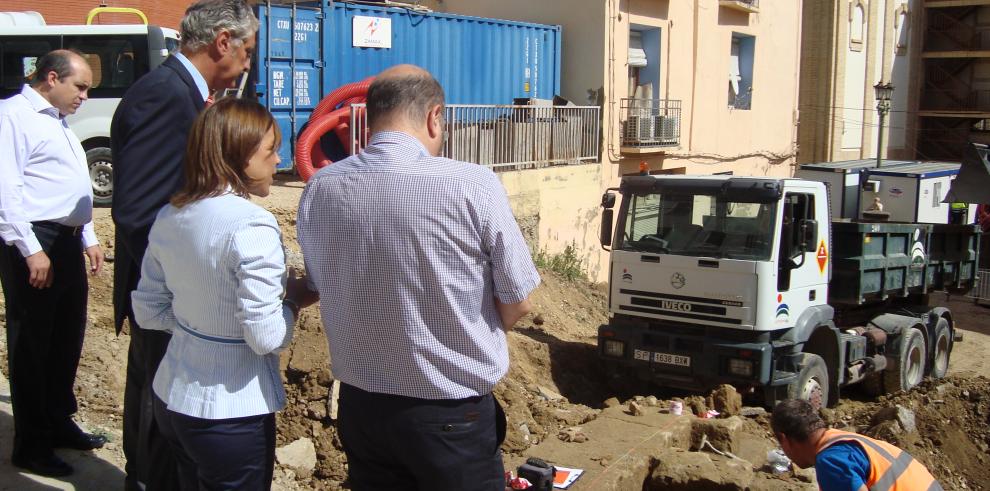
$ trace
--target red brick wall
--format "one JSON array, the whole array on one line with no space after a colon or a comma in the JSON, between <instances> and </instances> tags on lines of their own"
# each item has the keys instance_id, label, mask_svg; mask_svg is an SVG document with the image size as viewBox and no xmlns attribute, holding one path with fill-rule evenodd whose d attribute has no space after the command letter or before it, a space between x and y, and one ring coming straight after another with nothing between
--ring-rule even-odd
<instances>
[{"instance_id":1,"label":"red brick wall","mask_svg":"<svg viewBox=\"0 0 990 491\"><path fill-rule=\"evenodd\" d=\"M136 8L144 12L151 24L178 30L180 20L185 10L194 0L38 0L3 0L0 4L0 11L37 11L43 15L47 24L85 24L87 13L102 3L110 7L127 7ZM141 22L137 16L117 14L101 14L94 19L94 24L133 24Z\"/></svg>"}]
</instances>

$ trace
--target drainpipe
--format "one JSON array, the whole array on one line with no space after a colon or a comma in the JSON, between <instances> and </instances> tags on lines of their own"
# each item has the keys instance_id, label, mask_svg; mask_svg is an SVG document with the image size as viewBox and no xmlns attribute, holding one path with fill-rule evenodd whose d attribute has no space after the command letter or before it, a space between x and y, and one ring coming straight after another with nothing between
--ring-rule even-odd
<instances>
[{"instance_id":1,"label":"drainpipe","mask_svg":"<svg viewBox=\"0 0 990 491\"><path fill-rule=\"evenodd\" d=\"M700 0L695 0L694 5L693 32L692 76L690 122L688 132L688 151L693 151L693 142L695 118L695 110L697 103L695 96L696 92L698 57L699 44L698 40L699 34L699 20Z\"/></svg>"}]
</instances>

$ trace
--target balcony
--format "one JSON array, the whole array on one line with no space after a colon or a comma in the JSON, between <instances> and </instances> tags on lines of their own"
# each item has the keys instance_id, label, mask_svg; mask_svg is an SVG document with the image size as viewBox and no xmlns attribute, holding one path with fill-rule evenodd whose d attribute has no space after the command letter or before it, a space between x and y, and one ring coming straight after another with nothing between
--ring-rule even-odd
<instances>
[{"instance_id":1,"label":"balcony","mask_svg":"<svg viewBox=\"0 0 990 491\"><path fill-rule=\"evenodd\" d=\"M622 131L621 148L621 153L656 153L666 148L680 146L681 100L651 99L621 99L620 114Z\"/></svg>"},{"instance_id":2,"label":"balcony","mask_svg":"<svg viewBox=\"0 0 990 491\"><path fill-rule=\"evenodd\" d=\"M759 0L718 0L719 6L747 13L759 13Z\"/></svg>"}]
</instances>

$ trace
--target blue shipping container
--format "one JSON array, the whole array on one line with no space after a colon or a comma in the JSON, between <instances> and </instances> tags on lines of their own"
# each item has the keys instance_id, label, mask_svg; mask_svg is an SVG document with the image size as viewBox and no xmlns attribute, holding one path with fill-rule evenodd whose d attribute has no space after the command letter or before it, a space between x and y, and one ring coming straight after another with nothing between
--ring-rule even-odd
<instances>
[{"instance_id":1,"label":"blue shipping container","mask_svg":"<svg viewBox=\"0 0 990 491\"><path fill-rule=\"evenodd\" d=\"M430 71L444 87L448 104L511 104L514 98L550 98L560 90L561 27L438 13L423 13L401 8L389 8L324 1L320 3L272 6L259 4L257 11L261 26L259 31L257 65L254 69L257 96L275 115L284 136L279 170L291 169L295 138L322 96L342 85L364 79L396 64L409 63L421 66Z\"/></svg>"},{"instance_id":2,"label":"blue shipping container","mask_svg":"<svg viewBox=\"0 0 990 491\"><path fill-rule=\"evenodd\" d=\"M423 14L406 9L376 7L364 5L336 3L333 10L331 39L327 46L327 83L333 87L368 77L396 64L411 63L429 70L445 89L447 101L453 104L511 104L514 98L528 97L549 99L559 92L560 73L561 27L436 13ZM378 18L388 20L391 32L391 48L355 47L355 26L361 26L361 18Z\"/></svg>"}]
</instances>

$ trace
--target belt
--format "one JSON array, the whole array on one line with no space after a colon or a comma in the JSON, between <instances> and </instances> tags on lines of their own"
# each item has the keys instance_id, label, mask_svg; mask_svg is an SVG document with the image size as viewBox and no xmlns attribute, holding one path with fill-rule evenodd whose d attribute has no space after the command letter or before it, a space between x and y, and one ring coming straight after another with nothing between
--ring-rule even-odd
<instances>
[{"instance_id":1,"label":"belt","mask_svg":"<svg viewBox=\"0 0 990 491\"><path fill-rule=\"evenodd\" d=\"M83 226L70 226L64 225L51 221L39 221L37 222L32 222L32 225L58 231L60 235L67 235L77 237L82 235Z\"/></svg>"},{"instance_id":2,"label":"belt","mask_svg":"<svg viewBox=\"0 0 990 491\"><path fill-rule=\"evenodd\" d=\"M182 330L191 335L198 338L209 341L226 344L246 344L246 341L242 338L230 338L213 336L204 334L193 330L179 323L176 323Z\"/></svg>"}]
</instances>

